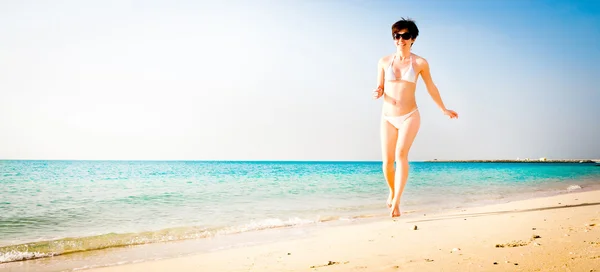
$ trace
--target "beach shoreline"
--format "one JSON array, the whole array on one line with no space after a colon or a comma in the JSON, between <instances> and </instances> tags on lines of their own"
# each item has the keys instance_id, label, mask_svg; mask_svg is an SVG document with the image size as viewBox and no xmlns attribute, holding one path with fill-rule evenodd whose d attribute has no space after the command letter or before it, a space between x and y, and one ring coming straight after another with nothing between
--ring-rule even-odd
<instances>
[{"instance_id":1,"label":"beach shoreline","mask_svg":"<svg viewBox=\"0 0 600 272\"><path fill-rule=\"evenodd\" d=\"M296 224L267 227L235 233L223 233L212 236L192 238L176 239L166 241L146 242L120 245L115 244L101 248L88 250L84 249L46 256L36 253L37 257L0 263L0 269L16 264L23 263L36 269L43 267L49 268L42 271L63 271L71 269L80 269L87 261L80 257L85 255L92 267L107 266L114 265L113 259L121 259L121 263L144 262L160 259L168 259L183 256L210 252L214 250L257 244L266 244L275 242L284 235L291 235L295 238L305 236L319 229L342 226L372 223L389 219L389 212L383 208L379 212L367 213L336 217L326 216L322 219L301 224ZM504 196L498 199L467 201L459 203L447 202L443 205L428 207L409 207L417 209L404 209L402 219L413 219L424 213L429 215L438 214L449 214L455 211L472 209L515 202L525 200L555 196L572 192L582 192L600 190L600 184L586 184L582 187L578 185L553 189L547 188L541 191ZM77 238L65 238L64 240L74 239L72 243L90 243L89 239L93 238L91 242L97 243L95 236L90 237ZM113 236L118 235L138 240L143 233L114 233ZM119 254L120 258L104 258L100 259L94 256L112 254ZM54 267L57 262L68 262L75 260L80 264L61 265ZM17 247L28 246L33 249L37 246L33 243L18 244ZM132 260L130 256L146 254L142 259ZM42 243L62 243L63 238ZM166 253L160 248L168 248L175 253ZM157 232L164 232L169 230L161 230ZM148 254L153 256L148 258Z\"/></svg>"},{"instance_id":2,"label":"beach shoreline","mask_svg":"<svg viewBox=\"0 0 600 272\"><path fill-rule=\"evenodd\" d=\"M70 176L51 176L46 178L66 180L72 190L63 193L60 183L46 189L59 202L25 209L18 194L7 194L6 211L15 220L38 214L45 220L44 214L65 211L62 215L50 218L58 227L34 225L4 229L5 235L0 248L0 270L19 271L68 271L154 262L158 260L189 258L220 252L235 252L236 248L271 248L283 241L297 240L301 242L321 236L321 240L333 245L340 243L321 233L331 230L347 233L346 227L356 227L360 233L371 232L368 224L389 221L389 212L384 203L383 186L378 163L318 163L314 164L276 163L223 164L217 163L103 163L100 168L113 169L103 174L93 174L82 180L80 175L74 176L79 180L69 182ZM493 211L497 206L527 200L600 190L600 168L589 164L555 164L551 166L496 164L450 164L423 163L414 165L414 173L402 201L403 216L398 222L445 216L465 210L472 213L481 207ZM71 168L89 173L96 163L53 163L46 166L56 169ZM85 218L97 224L92 225L72 219L71 215L79 216L82 208L101 212L86 214ZM233 196L224 194L231 185L241 185L246 192ZM14 192L27 192L29 183L9 183ZM193 173L210 169L220 169L212 175L186 175L182 179L178 173ZM243 182L238 181L239 176L228 172L234 165L236 169L243 169ZM143 214L130 212L115 219L115 207L124 212L137 210ZM208 176L216 178L228 174L226 182L207 181ZM115 176L113 167L122 170L129 169L127 175ZM30 170L34 167L17 163L13 167L23 166ZM279 175L283 171L289 175L283 181ZM81 200L95 199L83 206ZM370 255L378 250L371 249L363 255ZM243 203L252 203L249 210ZM85 182L92 179L104 182ZM304 249L314 246L303 244ZM314 245L323 246L318 240Z\"/></svg>"},{"instance_id":3,"label":"beach shoreline","mask_svg":"<svg viewBox=\"0 0 600 272\"><path fill-rule=\"evenodd\" d=\"M449 211L437 214L427 214L396 219L385 219L351 225L333 226L317 230L309 236L290 240L282 240L265 244L227 249L168 259L90 269L85 271L104 272L133 271L371 271L438 271L442 268L454 271L475 270L500 271L508 269L522 271L542 271L555 270L592 271L600 266L600 190L572 192L551 196Z\"/></svg>"}]
</instances>

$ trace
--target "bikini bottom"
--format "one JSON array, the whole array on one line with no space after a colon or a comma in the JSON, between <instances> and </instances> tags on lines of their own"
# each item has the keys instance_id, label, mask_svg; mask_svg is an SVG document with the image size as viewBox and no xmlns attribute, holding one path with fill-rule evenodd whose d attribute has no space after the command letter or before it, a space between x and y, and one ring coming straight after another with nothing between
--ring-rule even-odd
<instances>
[{"instance_id":1,"label":"bikini bottom","mask_svg":"<svg viewBox=\"0 0 600 272\"><path fill-rule=\"evenodd\" d=\"M397 116L389 116L383 115L383 118L390 123L395 127L398 129L399 129L403 122L407 119L414 113L418 111L418 108L415 108L414 110L406 114Z\"/></svg>"}]
</instances>

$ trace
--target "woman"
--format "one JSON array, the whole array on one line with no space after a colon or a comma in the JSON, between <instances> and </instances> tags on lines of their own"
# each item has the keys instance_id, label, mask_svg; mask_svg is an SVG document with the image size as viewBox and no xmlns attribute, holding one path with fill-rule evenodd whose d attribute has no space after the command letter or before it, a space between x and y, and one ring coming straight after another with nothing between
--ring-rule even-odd
<instances>
[{"instance_id":1,"label":"woman","mask_svg":"<svg viewBox=\"0 0 600 272\"><path fill-rule=\"evenodd\" d=\"M392 35L396 48L396 53L381 58L378 63L378 86L373 94L374 100L384 96L381 123L381 138L383 161L383 172L390 191L387 203L388 208L391 208L391 217L400 217L400 200L407 181L409 172L408 153L420 127L420 114L415 99L416 82L420 74L428 92L443 114L451 118L458 118L458 114L446 108L432 79L428 62L423 58L411 52L411 48L419 33L417 26L413 20L403 18L392 25ZM394 170L394 161L398 166Z\"/></svg>"}]
</instances>

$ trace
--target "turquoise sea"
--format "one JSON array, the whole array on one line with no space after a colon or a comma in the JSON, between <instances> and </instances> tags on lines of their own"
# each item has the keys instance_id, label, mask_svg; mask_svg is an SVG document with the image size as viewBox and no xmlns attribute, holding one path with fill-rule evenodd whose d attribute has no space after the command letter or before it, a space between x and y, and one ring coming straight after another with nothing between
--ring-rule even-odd
<instances>
[{"instance_id":1,"label":"turquoise sea","mask_svg":"<svg viewBox=\"0 0 600 272\"><path fill-rule=\"evenodd\" d=\"M0 270L7 267L13 271L27 271L28 264L67 255L78 256L76 261L63 259L60 266L44 266L49 271L81 268L90 264L81 253L98 252L134 245L150 245L165 242L206 242L203 249L208 250L216 249L207 241L217 237L225 237L231 244L248 242L247 234L292 227L296 229L334 222L354 222L369 218L384 218L389 214L385 203L388 193L380 162L261 162L185 161L0 161ZM600 168L593 163L474 163L410 162L411 172L402 200L403 217L441 210L480 205L526 198L600 188ZM97 262L99 265L130 262L132 258ZM163 256L159 252L152 255L136 256L135 261Z\"/></svg>"}]
</instances>

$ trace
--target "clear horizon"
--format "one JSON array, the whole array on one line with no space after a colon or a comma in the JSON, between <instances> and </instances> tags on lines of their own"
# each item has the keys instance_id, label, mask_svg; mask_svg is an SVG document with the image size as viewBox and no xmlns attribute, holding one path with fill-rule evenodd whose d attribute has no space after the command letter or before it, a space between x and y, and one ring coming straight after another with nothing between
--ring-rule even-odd
<instances>
[{"instance_id":1,"label":"clear horizon","mask_svg":"<svg viewBox=\"0 0 600 272\"><path fill-rule=\"evenodd\" d=\"M93 161L116 162L137 162L135 161L144 162L280 162L284 163L288 162L293 163L297 162L301 163L306 162L308 163L313 162L317 163L324 162L330 162L334 163L338 162L343 163L378 163L382 160L179 160L175 159L167 160L139 159L140 160L117 159L0 159L0 161L63 161L67 162L78 161ZM466 161L471 161L475 162L480 161L523 161L538 162L541 158L518 158L513 159L509 158L498 158L496 159L450 159L444 160L436 159L410 160L410 162L430 162L437 161L441 162ZM596 158L560 159L562 158L544 158L551 163L553 161L570 161L574 162L582 160L585 161L592 161L600 163L600 159Z\"/></svg>"},{"instance_id":2,"label":"clear horizon","mask_svg":"<svg viewBox=\"0 0 600 272\"><path fill-rule=\"evenodd\" d=\"M453 2L417 1L259 1L255 2L137 1L68 1L60 2L24 1L0 3L0 34L5 38L0 49L0 160L219 161L381 161L379 126L381 100L370 99L376 83L376 66L378 59L395 51L389 27L403 16L413 18L421 31L412 51L429 60L432 75L447 107L460 113L459 120L447 120L436 107L420 78L416 95L423 122L408 159L412 161L438 160L539 159L600 159L600 126L597 118L600 90L596 82L600 75L600 2L549 1L540 2L472 1Z\"/></svg>"}]
</instances>

